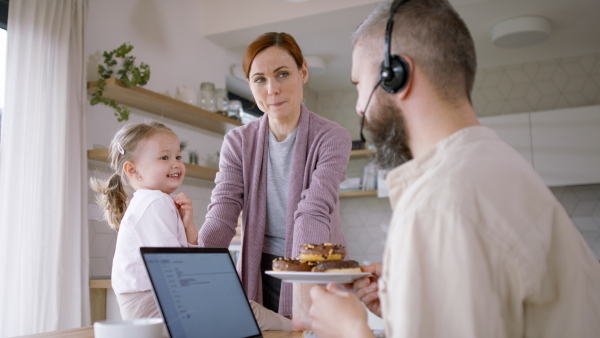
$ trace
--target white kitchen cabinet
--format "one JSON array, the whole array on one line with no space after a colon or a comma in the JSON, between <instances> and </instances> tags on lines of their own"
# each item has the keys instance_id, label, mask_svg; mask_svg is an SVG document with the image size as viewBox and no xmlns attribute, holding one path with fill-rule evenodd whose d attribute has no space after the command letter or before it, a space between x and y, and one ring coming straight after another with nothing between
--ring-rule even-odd
<instances>
[{"instance_id":1,"label":"white kitchen cabinet","mask_svg":"<svg viewBox=\"0 0 600 338\"><path fill-rule=\"evenodd\" d=\"M542 177L548 186L561 186L596 183L600 182L600 106L585 107L536 112L530 113L533 157L533 163L536 170Z\"/></svg>"},{"instance_id":2,"label":"white kitchen cabinet","mask_svg":"<svg viewBox=\"0 0 600 338\"><path fill-rule=\"evenodd\" d=\"M561 186L600 183L600 106L583 107L488 117L483 117L479 119L482 124L495 130L500 138L516 149L521 155L529 161L544 180L548 186Z\"/></svg>"},{"instance_id":3,"label":"white kitchen cabinet","mask_svg":"<svg viewBox=\"0 0 600 338\"><path fill-rule=\"evenodd\" d=\"M510 145L532 164L533 164L532 144L530 124L530 113L522 113L520 114L503 115L488 117L483 117L479 119L482 125L489 127L495 130L501 139Z\"/></svg>"}]
</instances>

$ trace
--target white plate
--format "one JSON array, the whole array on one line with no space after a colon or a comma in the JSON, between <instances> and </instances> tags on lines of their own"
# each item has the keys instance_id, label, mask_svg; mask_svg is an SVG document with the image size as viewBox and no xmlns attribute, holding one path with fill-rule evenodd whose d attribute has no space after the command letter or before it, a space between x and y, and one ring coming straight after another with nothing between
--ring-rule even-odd
<instances>
[{"instance_id":1,"label":"white plate","mask_svg":"<svg viewBox=\"0 0 600 338\"><path fill-rule=\"evenodd\" d=\"M338 273L316 272L307 272L285 271L265 271L265 273L276 278L278 278L285 282L294 283L350 283L357 279L367 276L371 276L371 273L367 272L353 273Z\"/></svg>"}]
</instances>

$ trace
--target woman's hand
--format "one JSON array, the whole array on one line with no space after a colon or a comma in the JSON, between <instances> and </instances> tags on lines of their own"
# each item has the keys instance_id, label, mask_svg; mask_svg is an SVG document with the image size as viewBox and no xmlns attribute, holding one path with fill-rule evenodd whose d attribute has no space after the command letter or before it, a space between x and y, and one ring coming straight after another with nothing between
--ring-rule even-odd
<instances>
[{"instance_id":1,"label":"woman's hand","mask_svg":"<svg viewBox=\"0 0 600 338\"><path fill-rule=\"evenodd\" d=\"M355 281L352 286L358 297L367 307L371 312L380 317L382 317L381 310L381 306L378 291L378 280L382 275L382 267L381 263L374 263L367 266L362 266L361 269L364 272L369 272L375 277L365 277Z\"/></svg>"},{"instance_id":2,"label":"woman's hand","mask_svg":"<svg viewBox=\"0 0 600 338\"><path fill-rule=\"evenodd\" d=\"M329 283L326 288L319 286L315 286L311 289L310 294L312 300L312 304L309 311L312 329L316 333L319 338L334 337L372 337L374 336L367 323L367 313L357 297L353 293L341 290L334 283Z\"/></svg>"},{"instance_id":3,"label":"woman's hand","mask_svg":"<svg viewBox=\"0 0 600 338\"><path fill-rule=\"evenodd\" d=\"M193 206L190 199L184 193L180 193L172 197L179 212L185 229L188 243L195 245L198 245L198 231L195 226L193 220Z\"/></svg>"},{"instance_id":4,"label":"woman's hand","mask_svg":"<svg viewBox=\"0 0 600 338\"><path fill-rule=\"evenodd\" d=\"M255 302L251 300L249 300L254 315L261 331L266 330L279 330L292 331L292 321L289 319L274 312Z\"/></svg>"}]
</instances>

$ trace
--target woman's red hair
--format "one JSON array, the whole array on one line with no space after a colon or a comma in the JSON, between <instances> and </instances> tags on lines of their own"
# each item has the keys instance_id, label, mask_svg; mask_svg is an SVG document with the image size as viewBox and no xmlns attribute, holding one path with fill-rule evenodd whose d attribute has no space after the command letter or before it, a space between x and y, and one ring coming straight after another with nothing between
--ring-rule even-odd
<instances>
[{"instance_id":1,"label":"woman's red hair","mask_svg":"<svg viewBox=\"0 0 600 338\"><path fill-rule=\"evenodd\" d=\"M305 61L300 48L294 38L290 35L286 33L268 32L257 37L246 49L243 56L242 65L246 78L249 79L250 68L256 55L269 47L276 46L286 49L292 57L299 69L300 69Z\"/></svg>"}]
</instances>

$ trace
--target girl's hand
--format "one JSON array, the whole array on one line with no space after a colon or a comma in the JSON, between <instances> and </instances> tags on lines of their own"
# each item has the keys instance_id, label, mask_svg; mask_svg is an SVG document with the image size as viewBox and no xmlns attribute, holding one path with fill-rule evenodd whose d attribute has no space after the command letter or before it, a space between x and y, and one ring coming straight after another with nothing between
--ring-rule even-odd
<instances>
[{"instance_id":1,"label":"girl's hand","mask_svg":"<svg viewBox=\"0 0 600 338\"><path fill-rule=\"evenodd\" d=\"M188 243L196 245L198 244L198 231L194 225L193 216L193 206L190 199L183 193L180 193L172 197L179 212L185 229Z\"/></svg>"}]
</instances>

